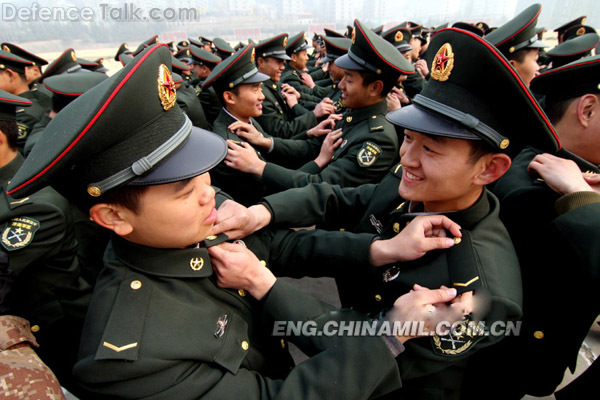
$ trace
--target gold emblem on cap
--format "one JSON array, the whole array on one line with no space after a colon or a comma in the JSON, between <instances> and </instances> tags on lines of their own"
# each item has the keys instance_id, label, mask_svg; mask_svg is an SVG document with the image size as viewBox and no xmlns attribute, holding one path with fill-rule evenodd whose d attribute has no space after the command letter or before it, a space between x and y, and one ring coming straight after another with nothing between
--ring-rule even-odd
<instances>
[{"instance_id":1,"label":"gold emblem on cap","mask_svg":"<svg viewBox=\"0 0 600 400\"><path fill-rule=\"evenodd\" d=\"M283 47L286 47L287 46L287 42L288 38L286 37L284 37L283 43Z\"/></svg>"},{"instance_id":2,"label":"gold emblem on cap","mask_svg":"<svg viewBox=\"0 0 600 400\"><path fill-rule=\"evenodd\" d=\"M5 69L5 65L4 64L0 64L0 69Z\"/></svg>"},{"instance_id":3,"label":"gold emblem on cap","mask_svg":"<svg viewBox=\"0 0 600 400\"><path fill-rule=\"evenodd\" d=\"M252 49L252 50L250 62L253 63L255 62L255 48Z\"/></svg>"},{"instance_id":4,"label":"gold emblem on cap","mask_svg":"<svg viewBox=\"0 0 600 400\"><path fill-rule=\"evenodd\" d=\"M176 101L176 96L175 85L171 73L169 69L164 63L159 66L158 79L158 92L160 100L164 110L169 110L175 105Z\"/></svg>"},{"instance_id":5,"label":"gold emblem on cap","mask_svg":"<svg viewBox=\"0 0 600 400\"><path fill-rule=\"evenodd\" d=\"M356 28L354 27L352 31L352 35L351 36L352 40L352 44L355 44L356 38Z\"/></svg>"},{"instance_id":6,"label":"gold emblem on cap","mask_svg":"<svg viewBox=\"0 0 600 400\"><path fill-rule=\"evenodd\" d=\"M10 48L6 45L3 46L3 50L4 50L10 53Z\"/></svg>"},{"instance_id":7,"label":"gold emblem on cap","mask_svg":"<svg viewBox=\"0 0 600 400\"><path fill-rule=\"evenodd\" d=\"M125 42L123 46L125 49L129 49L127 44Z\"/></svg>"},{"instance_id":8,"label":"gold emblem on cap","mask_svg":"<svg viewBox=\"0 0 600 400\"><path fill-rule=\"evenodd\" d=\"M503 139L500 143L499 147L502 149L506 149L509 145L510 144L510 140L508 139Z\"/></svg>"},{"instance_id":9,"label":"gold emblem on cap","mask_svg":"<svg viewBox=\"0 0 600 400\"><path fill-rule=\"evenodd\" d=\"M483 29L483 25L484 24L480 23L476 26L480 29Z\"/></svg>"},{"instance_id":10,"label":"gold emblem on cap","mask_svg":"<svg viewBox=\"0 0 600 400\"><path fill-rule=\"evenodd\" d=\"M190 50L186 50L186 55L190 55Z\"/></svg>"},{"instance_id":11,"label":"gold emblem on cap","mask_svg":"<svg viewBox=\"0 0 600 400\"><path fill-rule=\"evenodd\" d=\"M190 268L195 271L201 270L203 268L204 262L203 258L192 258L190 261Z\"/></svg>"},{"instance_id":12,"label":"gold emblem on cap","mask_svg":"<svg viewBox=\"0 0 600 400\"><path fill-rule=\"evenodd\" d=\"M580 27L576 32L576 35L579 36L584 35L586 33L586 29L584 27Z\"/></svg>"},{"instance_id":13,"label":"gold emblem on cap","mask_svg":"<svg viewBox=\"0 0 600 400\"><path fill-rule=\"evenodd\" d=\"M87 190L88 194L93 197L99 197L102 193L101 189L95 186L91 186L87 188Z\"/></svg>"},{"instance_id":14,"label":"gold emblem on cap","mask_svg":"<svg viewBox=\"0 0 600 400\"><path fill-rule=\"evenodd\" d=\"M584 17L583 19L582 17L581 24L584 24L586 21L586 17Z\"/></svg>"},{"instance_id":15,"label":"gold emblem on cap","mask_svg":"<svg viewBox=\"0 0 600 400\"><path fill-rule=\"evenodd\" d=\"M403 40L403 33L401 31L397 31L394 38L395 42L399 42Z\"/></svg>"},{"instance_id":16,"label":"gold emblem on cap","mask_svg":"<svg viewBox=\"0 0 600 400\"><path fill-rule=\"evenodd\" d=\"M72 51L70 52L72 60L75 62L77 62L77 59L74 52Z\"/></svg>"},{"instance_id":17,"label":"gold emblem on cap","mask_svg":"<svg viewBox=\"0 0 600 400\"><path fill-rule=\"evenodd\" d=\"M442 82L448 80L454 65L454 54L451 45L448 43L444 43L437 52L432 63L431 76L434 79Z\"/></svg>"}]
</instances>

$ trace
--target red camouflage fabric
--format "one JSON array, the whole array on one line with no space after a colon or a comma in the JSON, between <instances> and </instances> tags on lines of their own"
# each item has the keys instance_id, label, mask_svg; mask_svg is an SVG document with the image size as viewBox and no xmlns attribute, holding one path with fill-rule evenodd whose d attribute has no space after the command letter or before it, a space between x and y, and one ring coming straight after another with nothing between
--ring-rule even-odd
<instances>
[{"instance_id":1,"label":"red camouflage fabric","mask_svg":"<svg viewBox=\"0 0 600 400\"><path fill-rule=\"evenodd\" d=\"M2 399L50 399L54 400L65 399L59 383L52 371L47 367L33 350L32 346L39 347L31 331L29 321L15 316L4 315L0 317L0 391Z\"/></svg>"}]
</instances>

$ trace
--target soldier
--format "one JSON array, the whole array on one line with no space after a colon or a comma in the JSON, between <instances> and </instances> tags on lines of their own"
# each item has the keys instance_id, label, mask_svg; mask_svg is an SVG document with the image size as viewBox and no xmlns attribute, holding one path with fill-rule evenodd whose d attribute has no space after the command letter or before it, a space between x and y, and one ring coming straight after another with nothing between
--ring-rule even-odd
<instances>
[{"instance_id":1,"label":"soldier","mask_svg":"<svg viewBox=\"0 0 600 400\"><path fill-rule=\"evenodd\" d=\"M476 397L482 388L490 389L499 398L521 398L525 393L537 396L550 395L561 382L567 366L574 371L580 346L599 312L594 281L589 278L598 267L581 247L596 248L584 236L567 234L556 226L558 220L571 224L585 224L589 219L586 207L559 215L571 208L563 204L582 196L580 205L585 204L586 197L579 194L572 194L563 199L537 176L527 171L535 156L543 151L534 146L524 150L515 158L512 168L492 189L501 201L501 218L508 229L518 255L523 277L524 307L523 325L519 336L510 338L497 349L490 349L495 363L485 363L485 373L479 370L481 363L474 364L467 388L473 389L472 395ZM598 122L600 90L596 83L600 67L600 56L593 56L543 73L533 80L531 86L533 91L545 95L546 103L545 109L559 136L563 147L557 155L562 159L574 160L582 172L599 173L600 147ZM540 292L552 285L564 287L564 298L541 301ZM556 325L556 315L567 311L572 322L566 330ZM536 235L524 233L524 226L536 226ZM537 252L541 245L548 250ZM509 381L510 385L500 384Z\"/></svg>"},{"instance_id":2,"label":"soldier","mask_svg":"<svg viewBox=\"0 0 600 400\"><path fill-rule=\"evenodd\" d=\"M177 105L168 66L171 55L165 45L151 46L104 84L98 86L53 119L43 140L44 152L38 146L11 182L10 192L24 196L48 183L57 186L80 207L88 210L95 222L115 232L105 258L106 263L89 310L78 363L73 371L83 387L97 396L148 398L280 398L293 399L338 396L361 399L382 394L401 386L393 357L402 351L404 338L299 336L295 341L305 350L317 355L292 370L285 340L272 335L272 320L316 321L318 328L328 321L364 319L363 315L350 311L337 311L277 280L250 250L254 247L261 257L267 254L268 243L262 245L259 238L246 240L247 247L222 241L227 238L209 236L216 217L215 196L207 171L224 157L227 145L216 135L193 127ZM464 311L463 304L444 305L456 296L454 288L431 291L416 287L414 292L402 298L383 317L395 321L405 319L435 323L444 317L454 322ZM245 260L235 265L241 271L251 271L255 277L235 284L237 290L223 290L216 283L228 284L230 275L223 268L214 274L207 248L222 244L210 252L217 268L232 257ZM455 231L457 227L446 219L442 226ZM323 367L328 369L328 379L322 379Z\"/></svg>"},{"instance_id":3,"label":"soldier","mask_svg":"<svg viewBox=\"0 0 600 400\"><path fill-rule=\"evenodd\" d=\"M213 41L214 46L216 55L223 60L232 55L235 51L229 44L228 42L223 39L219 38L215 38Z\"/></svg>"},{"instance_id":4,"label":"soldier","mask_svg":"<svg viewBox=\"0 0 600 400\"><path fill-rule=\"evenodd\" d=\"M262 84L262 90L265 97L262 109L262 114L256 118L265 131L276 137L289 138L307 131L318 124L318 119L327 115L323 105L319 105L311 112L299 104L295 94L288 90L283 90L280 82L282 73L285 67L285 61L291 59L286 53L287 34L281 34L271 38L263 40L256 45L256 62L258 71L270 77Z\"/></svg>"},{"instance_id":5,"label":"soldier","mask_svg":"<svg viewBox=\"0 0 600 400\"><path fill-rule=\"evenodd\" d=\"M564 32L563 38L563 42L565 42L571 39L590 33L597 33L595 29L592 27L585 25L575 25Z\"/></svg>"},{"instance_id":6,"label":"soldier","mask_svg":"<svg viewBox=\"0 0 600 400\"><path fill-rule=\"evenodd\" d=\"M539 4L533 4L527 8L511 20L486 36L485 39L495 46L504 54L526 84L529 85L531 81L538 73L540 68L538 63L539 49L548 46L539 40L535 29L542 6Z\"/></svg>"},{"instance_id":7,"label":"soldier","mask_svg":"<svg viewBox=\"0 0 600 400\"><path fill-rule=\"evenodd\" d=\"M134 54L130 51L128 46L127 43L122 43L119 47L115 55L114 60L116 61L120 61L120 58L121 54L128 54L132 55Z\"/></svg>"},{"instance_id":8,"label":"soldier","mask_svg":"<svg viewBox=\"0 0 600 400\"><path fill-rule=\"evenodd\" d=\"M546 56L550 59L550 68L558 68L587 56L591 55L593 49L597 46L600 41L600 36L595 33L589 33L566 41L546 52Z\"/></svg>"},{"instance_id":9,"label":"soldier","mask_svg":"<svg viewBox=\"0 0 600 400\"><path fill-rule=\"evenodd\" d=\"M208 123L212 126L221 108L219 99L213 88L202 89L202 85L215 67L222 61L220 57L192 44L189 50L191 54L190 64L192 67L197 79L192 82L198 98L201 104Z\"/></svg>"},{"instance_id":10,"label":"soldier","mask_svg":"<svg viewBox=\"0 0 600 400\"><path fill-rule=\"evenodd\" d=\"M212 53L213 52L213 48L212 46L213 42L211 40L201 36L199 36L198 39L199 39L202 46L199 46L202 48L207 51Z\"/></svg>"},{"instance_id":11,"label":"soldier","mask_svg":"<svg viewBox=\"0 0 600 400\"><path fill-rule=\"evenodd\" d=\"M42 119L46 112L45 108L41 102L37 91L30 90L25 74L25 68L33 65L33 63L3 50L0 50L0 89L14 95L26 98L33 103L30 107L17 108L18 143L16 148L22 153L26 140L34 125Z\"/></svg>"},{"instance_id":12,"label":"soldier","mask_svg":"<svg viewBox=\"0 0 600 400\"><path fill-rule=\"evenodd\" d=\"M582 25L584 24L586 20L586 16L582 16L580 17L575 19L569 22L562 25L554 30L557 34L558 43L560 44L564 42L564 35L565 31L576 25Z\"/></svg>"},{"instance_id":13,"label":"soldier","mask_svg":"<svg viewBox=\"0 0 600 400\"><path fill-rule=\"evenodd\" d=\"M487 329L498 321L516 321L521 315L521 289L519 265L508 235L499 218L499 201L484 187L505 173L511 163L509 155L519 151L528 143L553 151L559 146L552 126L526 87L498 50L481 38L459 29L449 29L438 32L430 44L432 68L431 79L422 93L414 99L414 104L389 114L388 119L404 129L405 137L400 152L402 165L398 165L378 184L347 188L325 184L315 184L269 196L261 204L249 209L251 216L241 231L252 231L272 222L286 226L307 226L314 224L329 230L303 230L291 235L274 249L279 258L278 264L271 261L271 268L277 274L293 276L335 276L342 305L375 312L389 305L389 300L410 289L413 284L454 287L468 299L473 295L490 301L488 309L475 302L473 322L481 320ZM498 342L502 337L491 333L486 336L460 330L451 334L410 342L411 356L398 359L403 378L403 389L393 398L458 398L463 369L468 357L477 350ZM461 225L462 239L444 251L429 253L420 259L407 263L393 257L377 262L372 259L379 241L393 240L406 224L421 214L442 213ZM232 237L240 237L232 228L241 229L234 221L244 213L237 211L226 213L223 205L214 232L225 232ZM517 132L509 115L525 124ZM485 73L484 81L475 78ZM494 358L486 358L488 363L494 363Z\"/></svg>"},{"instance_id":14,"label":"soldier","mask_svg":"<svg viewBox=\"0 0 600 400\"><path fill-rule=\"evenodd\" d=\"M400 74L408 74L412 72L411 64L389 43L356 20L356 29L354 41L347 54L336 59L335 63L344 70L344 77L340 83L344 105L348 110L336 126L336 131L330 132L324 141L320 138L312 138L304 141L261 137L257 132L241 130L238 134L274 157L306 163L295 171L280 165L259 159L253 149L247 145L242 147L230 144L226 164L239 170L260 176L269 189L276 192L294 187L301 187L313 182L327 182L344 187L379 181L397 161L398 137L394 127L383 118L387 111L386 96L397 81ZM327 154L334 150L332 155Z\"/></svg>"},{"instance_id":15,"label":"soldier","mask_svg":"<svg viewBox=\"0 0 600 400\"><path fill-rule=\"evenodd\" d=\"M3 50L13 54L32 62L34 64L25 68L25 75L28 83L31 89L33 89L35 84L38 82L41 75L41 67L48 64L46 60L34 54L29 52L22 48L16 45L6 42L1 44L2 51Z\"/></svg>"},{"instance_id":16,"label":"soldier","mask_svg":"<svg viewBox=\"0 0 600 400\"><path fill-rule=\"evenodd\" d=\"M41 358L56 374L64 386L72 389L71 370L76 360L80 336L87 307L91 294L91 286L82 278L76 252L77 248L69 203L52 188L41 188L24 199L15 199L5 193L9 182L25 160L17 151L17 141L18 131L15 116L15 109L28 106L32 103L26 99L1 91L0 96L0 180L0 221L3 227L0 236L0 254L4 259L0 273L0 314L11 314L28 320L39 345L37 351Z\"/></svg>"},{"instance_id":17,"label":"soldier","mask_svg":"<svg viewBox=\"0 0 600 400\"><path fill-rule=\"evenodd\" d=\"M211 125L209 124L196 90L180 75L182 81L176 89L177 91L177 101L182 110L190 119L193 125L207 130L211 129ZM172 56L172 68L175 73L181 71L184 76L189 76L191 68L176 58Z\"/></svg>"},{"instance_id":18,"label":"soldier","mask_svg":"<svg viewBox=\"0 0 600 400\"><path fill-rule=\"evenodd\" d=\"M404 75L403 73L400 77L398 82L388 96L388 111L392 111L401 107L401 103L408 104L411 98L417 95L423 88L426 81L418 74ZM409 61L412 48L409 41L413 36L406 26L398 25L382 33L382 37L394 45L399 52Z\"/></svg>"}]
</instances>

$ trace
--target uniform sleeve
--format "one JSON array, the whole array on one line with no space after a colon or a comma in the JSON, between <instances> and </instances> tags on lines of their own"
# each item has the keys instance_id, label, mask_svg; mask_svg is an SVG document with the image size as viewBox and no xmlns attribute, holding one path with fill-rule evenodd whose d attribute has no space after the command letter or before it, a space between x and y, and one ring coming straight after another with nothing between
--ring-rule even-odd
<instances>
[{"instance_id":1,"label":"uniform sleeve","mask_svg":"<svg viewBox=\"0 0 600 400\"><path fill-rule=\"evenodd\" d=\"M315 168L305 168L301 170L290 170L279 165L267 164L263 173L263 181L274 190L278 191L305 186L311 183L318 183L325 182L346 187L353 187L378 180L387 173L397 160L397 146L391 141L373 141L369 140L354 144L342 157L332 162L319 172L315 172ZM365 165L361 158L363 149L371 143L378 145L380 153L372 164Z\"/></svg>"},{"instance_id":2,"label":"uniform sleeve","mask_svg":"<svg viewBox=\"0 0 600 400\"><path fill-rule=\"evenodd\" d=\"M313 112L309 112L298 114L295 118L290 121L286 121L271 102L263 102L263 112L261 116L256 118L259 123L263 126L270 135L282 138L288 138L301 133L317 125L318 122Z\"/></svg>"},{"instance_id":3,"label":"uniform sleeve","mask_svg":"<svg viewBox=\"0 0 600 400\"><path fill-rule=\"evenodd\" d=\"M270 161L288 168L299 168L307 162L317 157L320 147L320 138L312 138L305 140L286 139L278 138L273 138L274 144L272 151L264 156Z\"/></svg>"},{"instance_id":4,"label":"uniform sleeve","mask_svg":"<svg viewBox=\"0 0 600 400\"><path fill-rule=\"evenodd\" d=\"M377 185L373 184L362 185L356 188L343 188L339 186L322 183L320 184L311 184L304 187L287 190L267 197L263 200L263 204L271 211L273 224L281 226L310 226L316 224L322 224L332 226L349 226L357 223L365 211Z\"/></svg>"}]
</instances>

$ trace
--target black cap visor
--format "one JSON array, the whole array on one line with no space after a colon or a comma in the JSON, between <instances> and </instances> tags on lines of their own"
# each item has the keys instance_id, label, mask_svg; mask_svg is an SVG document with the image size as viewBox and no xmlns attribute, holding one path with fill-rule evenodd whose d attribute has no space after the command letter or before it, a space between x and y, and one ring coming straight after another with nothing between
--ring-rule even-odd
<instances>
[{"instance_id":1,"label":"black cap visor","mask_svg":"<svg viewBox=\"0 0 600 400\"><path fill-rule=\"evenodd\" d=\"M428 111L418 106L413 104L387 114L386 119L395 125L421 133L437 136L469 140L482 140L481 137L441 116L436 114L432 111Z\"/></svg>"},{"instance_id":2,"label":"black cap visor","mask_svg":"<svg viewBox=\"0 0 600 400\"><path fill-rule=\"evenodd\" d=\"M343 69L350 70L366 70L366 68L356 62L352 60L348 54L344 54L346 55L341 56L335 60L335 64L341 68Z\"/></svg>"}]
</instances>

